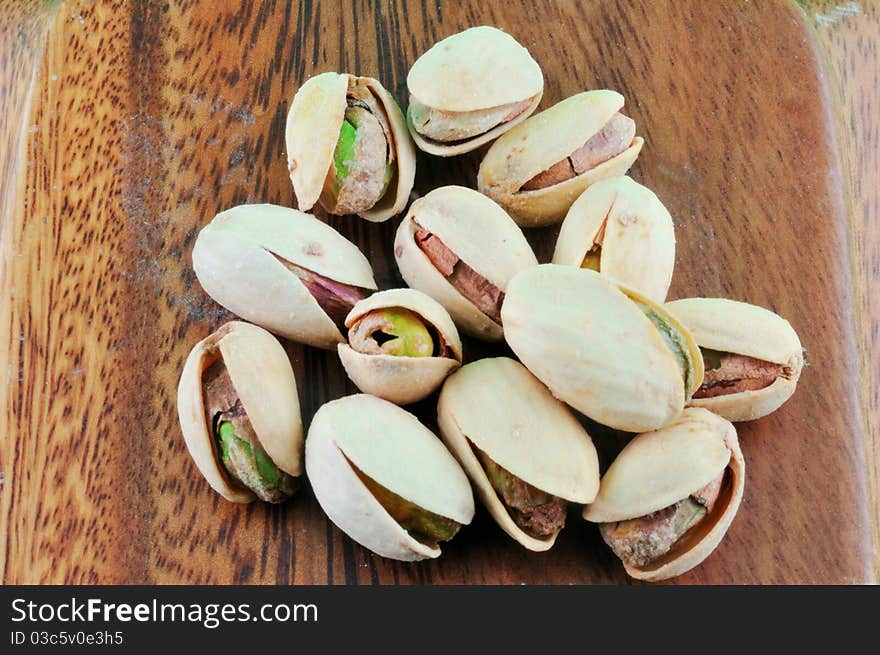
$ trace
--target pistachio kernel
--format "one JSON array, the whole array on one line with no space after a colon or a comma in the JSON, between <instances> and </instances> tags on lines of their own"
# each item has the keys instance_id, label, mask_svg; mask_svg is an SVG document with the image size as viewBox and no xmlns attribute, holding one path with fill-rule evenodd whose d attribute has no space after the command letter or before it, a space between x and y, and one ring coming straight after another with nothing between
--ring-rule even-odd
<instances>
[{"instance_id":1,"label":"pistachio kernel","mask_svg":"<svg viewBox=\"0 0 880 655\"><path fill-rule=\"evenodd\" d=\"M241 486L250 490L262 500L273 503L282 502L294 494L298 487L297 480L279 469L262 447L235 390L228 372L221 359L208 368L205 374L205 405L222 467L232 480Z\"/></svg>"},{"instance_id":2,"label":"pistachio kernel","mask_svg":"<svg viewBox=\"0 0 880 655\"><path fill-rule=\"evenodd\" d=\"M368 210L374 206L386 193L394 174L394 157L389 127L378 102L366 85L360 83L350 86L347 96L347 106L329 171L325 180L320 202L328 212L336 214L352 214Z\"/></svg>"},{"instance_id":3,"label":"pistachio kernel","mask_svg":"<svg viewBox=\"0 0 880 655\"><path fill-rule=\"evenodd\" d=\"M522 185L521 191L532 191L556 185L582 174L615 157L630 147L635 136L635 122L630 118L618 112L613 115L600 130L565 158L539 173Z\"/></svg>"},{"instance_id":4,"label":"pistachio kernel","mask_svg":"<svg viewBox=\"0 0 880 655\"><path fill-rule=\"evenodd\" d=\"M451 540L462 526L458 522L425 509L388 489L367 475L356 466L346 457L346 460L361 481L388 514L412 537L421 543L433 548L437 547L438 543Z\"/></svg>"},{"instance_id":5,"label":"pistachio kernel","mask_svg":"<svg viewBox=\"0 0 880 655\"><path fill-rule=\"evenodd\" d=\"M356 351L366 354L384 354L409 357L424 357L439 356L446 348L439 342L439 334L435 340L430 328L417 313L404 308L394 307L373 310L358 319L349 329L349 342Z\"/></svg>"},{"instance_id":6,"label":"pistachio kernel","mask_svg":"<svg viewBox=\"0 0 880 655\"><path fill-rule=\"evenodd\" d=\"M485 472L492 486L516 525L529 535L536 538L544 538L555 534L564 527L568 501L543 491L527 483L499 465L484 452L472 444L473 449Z\"/></svg>"},{"instance_id":7,"label":"pistachio kernel","mask_svg":"<svg viewBox=\"0 0 880 655\"><path fill-rule=\"evenodd\" d=\"M616 522L600 524L599 528L604 541L621 560L633 567L642 568L670 552L679 541L711 512L719 495L726 471L722 473L701 489L684 499L672 505L642 517Z\"/></svg>"},{"instance_id":8,"label":"pistachio kernel","mask_svg":"<svg viewBox=\"0 0 880 655\"><path fill-rule=\"evenodd\" d=\"M778 378L791 378L791 367L766 361L743 355L719 351L700 347L705 367L704 381L694 394L694 398L708 398L750 391L755 391L770 387Z\"/></svg>"}]
</instances>

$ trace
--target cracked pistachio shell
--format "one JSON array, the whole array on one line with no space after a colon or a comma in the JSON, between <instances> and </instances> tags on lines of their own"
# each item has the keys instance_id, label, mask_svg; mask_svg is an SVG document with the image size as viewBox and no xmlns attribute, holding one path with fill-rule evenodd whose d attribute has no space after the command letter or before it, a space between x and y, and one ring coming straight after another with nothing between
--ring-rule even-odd
<instances>
[{"instance_id":1,"label":"cracked pistachio shell","mask_svg":"<svg viewBox=\"0 0 880 655\"><path fill-rule=\"evenodd\" d=\"M599 473L597 453L590 436L562 402L556 399L523 365L509 358L489 358L468 364L447 378L440 395L438 409L438 423L443 440L464 468L482 501L501 528L524 547L533 551L546 551L552 547L558 533L539 539L524 532L514 521L493 487L474 450L475 446L512 474L544 492L580 504L592 502L599 488Z\"/></svg>"},{"instance_id":2,"label":"cracked pistachio shell","mask_svg":"<svg viewBox=\"0 0 880 655\"><path fill-rule=\"evenodd\" d=\"M663 580L682 574L698 565L717 547L731 523L741 502L745 480L745 465L734 426L726 420L702 408L687 408L674 422L662 429L638 435L624 447L602 478L599 493L594 502L583 509L583 518L598 523L614 522L641 517L674 504L699 490L717 477L726 467L730 471L712 511L676 544L670 552L643 568L625 566L627 573L634 578L652 581Z\"/></svg>"},{"instance_id":3,"label":"cracked pistachio shell","mask_svg":"<svg viewBox=\"0 0 880 655\"><path fill-rule=\"evenodd\" d=\"M360 390L400 405L409 404L423 399L435 390L451 372L459 367L462 361L462 344L457 330L447 311L437 302L425 294L413 289L394 289L378 292L357 303L346 318L345 324L349 329L362 317L374 310L400 308L409 310L420 317L425 324L433 328L445 342L450 352L449 356L414 357L385 354L365 354L352 349L349 344L338 344L338 353L348 376Z\"/></svg>"},{"instance_id":4,"label":"cracked pistachio shell","mask_svg":"<svg viewBox=\"0 0 880 655\"><path fill-rule=\"evenodd\" d=\"M385 111L393 140L397 172L388 191L372 208L358 215L372 222L384 221L400 213L405 208L414 180L416 164L415 148L407 130L405 118L396 101L377 79L332 72L326 72L310 78L296 93L287 116L285 139L288 156L288 168L299 208L304 211L310 210L319 199L334 153L345 116L347 91L351 80L363 83L372 91Z\"/></svg>"},{"instance_id":5,"label":"cracked pistachio shell","mask_svg":"<svg viewBox=\"0 0 880 655\"><path fill-rule=\"evenodd\" d=\"M414 129L408 111L407 122L411 134L419 149L434 155L451 156L469 152L496 138L527 118L537 108L543 93L543 77L540 67L527 50L511 36L496 28L488 26L478 26L450 36L437 43L415 61L407 77L409 93L430 108L446 112L470 112L489 109L533 99L530 105L514 118L472 138L450 143L435 141L421 135Z\"/></svg>"},{"instance_id":6,"label":"cracked pistachio shell","mask_svg":"<svg viewBox=\"0 0 880 655\"><path fill-rule=\"evenodd\" d=\"M595 271L547 263L524 271L511 280L502 309L506 340L523 364L547 386L555 396L595 421L619 430L638 432L660 428L678 415L703 378L703 362L696 343L684 327L660 306ZM659 330L634 301L643 304L664 321L676 335L686 362L687 384L684 379L676 357Z\"/></svg>"},{"instance_id":7,"label":"cracked pistachio shell","mask_svg":"<svg viewBox=\"0 0 880 655\"><path fill-rule=\"evenodd\" d=\"M313 417L306 442L306 470L317 500L332 522L355 541L381 556L406 561L438 557L442 551L417 541L383 508L354 471L352 464L370 478L387 489L424 509L463 524L469 524L474 514L473 496L466 475L440 440L411 414L389 402L372 396L361 394L334 400L322 406Z\"/></svg>"},{"instance_id":8,"label":"cracked pistachio shell","mask_svg":"<svg viewBox=\"0 0 880 655\"><path fill-rule=\"evenodd\" d=\"M460 329L466 333L477 338L493 341L502 340L503 334L502 327L461 294L435 267L415 242L416 223L437 236L465 263L502 291L506 290L509 280L518 272L537 265L537 260L528 242L520 229L496 203L474 190L458 186L446 186L434 190L414 202L397 230L394 247L394 255L401 275L408 285L427 294L444 306Z\"/></svg>"},{"instance_id":9,"label":"cracked pistachio shell","mask_svg":"<svg viewBox=\"0 0 880 655\"><path fill-rule=\"evenodd\" d=\"M522 122L498 139L489 149L480 166L478 176L478 189L501 205L520 226L535 227L558 223L581 193L592 184L600 180L625 174L637 158L644 141L642 137L636 136L628 148L609 160L568 180L542 189L521 192L521 187L533 177L569 156L603 128L611 117L623 107L624 97L612 90L593 90L572 96Z\"/></svg>"},{"instance_id":10,"label":"cracked pistachio shell","mask_svg":"<svg viewBox=\"0 0 880 655\"><path fill-rule=\"evenodd\" d=\"M237 206L220 213L199 232L192 254L194 271L202 287L215 301L239 316L291 340L330 350L344 339L338 328L296 275L279 261L278 257L338 282L370 290L377 289L370 264L357 247L329 226L311 215L297 210L266 204Z\"/></svg>"},{"instance_id":11,"label":"cracked pistachio shell","mask_svg":"<svg viewBox=\"0 0 880 655\"><path fill-rule=\"evenodd\" d=\"M257 326L232 320L198 343L189 354L179 381L177 399L179 419L184 439L193 461L213 489L231 502L248 503L257 498L252 492L234 483L222 466L204 404L203 373L221 357L260 444L277 467L295 478L303 474L303 433L296 382L290 362L283 347L269 332Z\"/></svg>"},{"instance_id":12,"label":"cracked pistachio shell","mask_svg":"<svg viewBox=\"0 0 880 655\"><path fill-rule=\"evenodd\" d=\"M780 378L764 389L706 398L691 399L690 405L708 409L731 421L748 421L763 417L778 409L795 391L804 361L802 347L798 336L788 321L769 310L752 304L721 298L688 298L667 303L665 307L687 327L700 347L742 355L789 367L791 371L790 378Z\"/></svg>"},{"instance_id":13,"label":"cracked pistachio shell","mask_svg":"<svg viewBox=\"0 0 880 655\"><path fill-rule=\"evenodd\" d=\"M652 191L625 175L599 181L587 188L571 206L562 224L551 263L580 267L604 225L599 266L599 271L639 291L655 302L663 303L672 279L675 256L675 239L673 222L669 212Z\"/></svg>"}]
</instances>

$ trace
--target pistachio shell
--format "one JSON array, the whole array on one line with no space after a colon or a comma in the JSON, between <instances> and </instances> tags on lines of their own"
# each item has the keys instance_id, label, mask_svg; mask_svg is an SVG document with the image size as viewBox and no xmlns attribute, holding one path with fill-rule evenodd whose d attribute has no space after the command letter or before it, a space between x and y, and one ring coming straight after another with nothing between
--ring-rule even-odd
<instances>
[{"instance_id":1,"label":"pistachio shell","mask_svg":"<svg viewBox=\"0 0 880 655\"><path fill-rule=\"evenodd\" d=\"M738 354L789 367L792 372L788 378L779 377L769 386L759 390L747 391L708 398L694 398L689 404L696 407L704 407L732 421L746 421L764 417L777 409L794 394L803 365L803 351L799 338L789 322L771 311L755 305L722 298L687 298L667 303L665 307L689 328L699 346L718 351Z\"/></svg>"},{"instance_id":2,"label":"pistachio shell","mask_svg":"<svg viewBox=\"0 0 880 655\"><path fill-rule=\"evenodd\" d=\"M467 478L456 461L439 440L412 415L389 402L369 395L354 395L329 402L321 407L313 418L306 442L306 468L315 496L328 517L351 538L379 555L406 561L437 557L441 551L415 540L388 513L370 492L352 468L352 464L374 481L420 507L463 524L470 523L474 512L473 498Z\"/></svg>"},{"instance_id":3,"label":"pistachio shell","mask_svg":"<svg viewBox=\"0 0 880 655\"><path fill-rule=\"evenodd\" d=\"M441 156L451 156L471 151L499 136L527 118L537 108L543 93L543 76L539 66L524 47L509 35L494 27L478 26L450 36L437 43L415 61L407 77L407 83L410 94L429 107L446 112L468 112L482 110L533 99L529 107L512 119L502 123L482 134L462 141L446 143L430 140L419 134L408 120L410 131L419 148L426 152Z\"/></svg>"},{"instance_id":4,"label":"pistachio shell","mask_svg":"<svg viewBox=\"0 0 880 655\"><path fill-rule=\"evenodd\" d=\"M731 475L730 484L722 490L714 509L667 554L645 567L639 568L626 566L627 573L634 578L655 581L677 576L700 564L719 544L737 512L743 493L745 477L745 465L734 427L727 421L703 408L687 408L676 421L663 429L638 435L621 452L603 476L599 493L594 502L584 509L583 516L586 520L605 523L641 517L678 502L702 488L729 467Z\"/></svg>"},{"instance_id":5,"label":"pistachio shell","mask_svg":"<svg viewBox=\"0 0 880 655\"><path fill-rule=\"evenodd\" d=\"M409 286L421 290L444 306L461 329L472 336L488 340L500 340L504 334L501 326L485 314L459 292L435 267L414 241L415 221L424 228L439 237L458 257L500 290L505 291L509 280L519 271L537 265L537 260L522 232L496 203L473 190L457 186L449 186L436 189L414 202L396 233L394 253L400 273Z\"/></svg>"},{"instance_id":6,"label":"pistachio shell","mask_svg":"<svg viewBox=\"0 0 880 655\"><path fill-rule=\"evenodd\" d=\"M451 317L440 304L425 294L413 289L395 289L378 292L356 304L345 320L346 327L350 328L362 317L376 309L403 308L415 313L436 330L451 352L451 356L412 357L383 354L366 354L356 351L347 344L338 344L338 353L348 375L360 390L401 405L412 403L423 399L439 387L448 374L460 366L462 359L462 347L460 338Z\"/></svg>"},{"instance_id":7,"label":"pistachio shell","mask_svg":"<svg viewBox=\"0 0 880 655\"><path fill-rule=\"evenodd\" d=\"M653 192L626 176L621 176L599 181L592 185L574 202L563 221L557 241L552 263L580 267L604 225L599 271L641 292L655 302L662 303L665 299L672 277L675 255L675 237L672 219L668 211Z\"/></svg>"},{"instance_id":8,"label":"pistachio shell","mask_svg":"<svg viewBox=\"0 0 880 655\"><path fill-rule=\"evenodd\" d=\"M311 215L292 209L265 204L237 206L220 213L199 232L193 251L193 268L204 290L216 301L234 313L286 338L322 348L332 348L344 339L338 328L295 274L279 261L276 256L340 283L372 290L377 289L370 265L358 248L329 226Z\"/></svg>"},{"instance_id":9,"label":"pistachio shell","mask_svg":"<svg viewBox=\"0 0 880 655\"><path fill-rule=\"evenodd\" d=\"M230 501L248 503L256 498L251 491L234 484L220 463L211 427L207 423L202 377L205 370L218 359L222 359L261 446L280 469L293 476L302 475L303 433L295 377L288 358L282 346L270 333L256 326L237 321L231 321L223 325L214 333L196 344L187 359L179 382L177 399L180 424L187 447L196 465L214 490Z\"/></svg>"},{"instance_id":10,"label":"pistachio shell","mask_svg":"<svg viewBox=\"0 0 880 655\"><path fill-rule=\"evenodd\" d=\"M557 400L524 366L509 358L493 358L470 363L451 375L444 384L438 403L438 422L443 440L465 469L483 502L500 527L523 546L534 551L544 551L553 546L558 532L546 538L536 538L523 531L514 521L493 487L473 450L474 445L502 467L520 479L545 492L572 502L585 503L593 501L599 486L598 458L590 436L561 402Z\"/></svg>"},{"instance_id":11,"label":"pistachio shell","mask_svg":"<svg viewBox=\"0 0 880 655\"><path fill-rule=\"evenodd\" d=\"M502 309L506 340L518 357L558 398L598 422L617 429L636 432L659 428L676 417L703 377L702 359L691 335L661 307L594 271L546 263L526 270L511 279ZM637 300L663 319L678 336L687 362L687 385L675 356L658 329L633 300Z\"/></svg>"},{"instance_id":12,"label":"pistachio shell","mask_svg":"<svg viewBox=\"0 0 880 655\"><path fill-rule=\"evenodd\" d=\"M311 78L296 92L287 117L285 138L290 175L300 210L309 211L319 199L334 153L345 116L347 89L352 80L366 85L378 99L388 119L395 151L397 172L392 188L370 209L359 214L363 218L375 222L384 221L400 213L406 206L415 176L415 148L407 130L404 115L394 99L377 79L366 77L360 77L332 72L326 72Z\"/></svg>"},{"instance_id":13,"label":"pistachio shell","mask_svg":"<svg viewBox=\"0 0 880 655\"><path fill-rule=\"evenodd\" d=\"M599 131L624 104L623 96L611 90L595 90L581 93L570 97L520 123L501 137L492 145L481 163L478 175L478 189L501 205L519 225L526 227L544 226L560 221L579 195L592 184L600 180L625 174L636 159L643 144L642 137L635 137L630 147L607 161L568 180L545 188L529 191L520 191L524 184L538 174L567 157Z\"/></svg>"}]
</instances>

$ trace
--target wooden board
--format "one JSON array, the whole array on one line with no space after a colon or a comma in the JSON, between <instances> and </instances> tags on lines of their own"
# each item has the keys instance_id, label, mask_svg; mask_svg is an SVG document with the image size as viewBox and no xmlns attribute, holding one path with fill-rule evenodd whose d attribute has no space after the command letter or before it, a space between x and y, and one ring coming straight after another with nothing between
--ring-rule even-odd
<instances>
[{"instance_id":1,"label":"wooden board","mask_svg":"<svg viewBox=\"0 0 880 655\"><path fill-rule=\"evenodd\" d=\"M436 561L406 565L374 557L329 524L308 489L282 507L230 505L212 493L187 456L176 420L175 389L183 361L193 344L230 317L199 290L189 255L198 230L220 210L245 201L293 205L282 136L286 112L296 88L312 74L334 69L376 76L404 103L407 67L437 39L483 22L504 28L529 48L547 78L542 109L583 88L617 88L647 143L631 175L657 192L676 220L678 261L670 296L723 295L770 307L793 322L810 360L794 399L772 416L738 427L749 470L745 499L725 541L702 566L676 580L680 583L850 583L876 580L877 387L876 332L876 266L876 237L866 236L870 216L877 218L876 170L865 163L860 135L876 132L876 70L863 63L877 51L856 43L862 29L876 35L877 7L826 8L822 3L660 2L368 3L80 1L52 7L24 1L3 9L2 107L2 276L0 280L0 346L4 355L0 396L0 556L3 583L627 583L627 578L594 529L573 513L555 548L544 555L525 552L501 532L482 510ZM334 355L290 344L306 422L321 403L354 391ZM390 253L397 220L375 226L355 218L329 220L370 257L381 289L401 284ZM416 194L448 182L474 186L479 153L448 161L419 155ZM542 262L550 257L556 228L527 234ZM467 358L503 352L505 347L466 343ZM854 182L860 169L874 175L874 187L862 188ZM427 423L434 421L432 401L415 408ZM855 108L848 90L857 86L865 102ZM603 452L614 450L613 436L599 435Z\"/></svg>"}]
</instances>

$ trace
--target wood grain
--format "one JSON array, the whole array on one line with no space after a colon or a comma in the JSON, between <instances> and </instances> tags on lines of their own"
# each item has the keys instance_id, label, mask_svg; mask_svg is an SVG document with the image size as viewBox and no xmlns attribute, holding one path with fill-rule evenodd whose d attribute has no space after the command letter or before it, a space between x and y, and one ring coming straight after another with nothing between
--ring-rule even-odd
<instances>
[{"instance_id":1,"label":"wood grain","mask_svg":"<svg viewBox=\"0 0 880 655\"><path fill-rule=\"evenodd\" d=\"M585 87L620 89L647 145L631 174L656 191L675 217L679 253L671 296L723 295L771 307L792 321L811 361L796 395L781 411L739 429L749 469L744 503L724 543L701 567L676 580L681 583L831 583L875 581L877 573L877 321L878 236L867 228L877 217L876 82L876 11L870 8L819 30L814 14L831 9L782 3L615 2L351 3L84 1L61 4L49 29L33 86L18 62L36 61L41 29L2 60L3 107L18 107L18 132L7 123L0 134L25 134L21 150L7 150L0 162L8 212L3 215L0 342L6 356L0 407L1 461L5 477L0 498L0 555L3 582L198 583L627 583L626 577L595 531L573 513L554 550L544 554L524 553L481 512L436 561L405 565L372 556L328 523L308 489L283 507L231 506L212 493L187 457L176 421L173 393L190 346L230 317L202 293L191 270L190 253L197 230L222 208L247 201L294 204L285 164L283 128L289 101L305 78L328 69L377 76L404 103L407 67L435 40L470 25L488 23L504 28L529 47L547 77L543 108ZM306 421L322 402L354 391L334 355L290 344ZM380 288L400 285L390 249L397 220L376 226L350 217L328 220L372 259ZM419 155L416 194L452 181L473 186L480 152L449 161ZM556 229L528 233L542 262L549 259ZM0 25L27 25L34 13L5 14ZM467 342L468 359L505 350ZM414 409L430 425L435 407L428 400ZM614 452L615 437L599 431L602 452Z\"/></svg>"}]
</instances>

